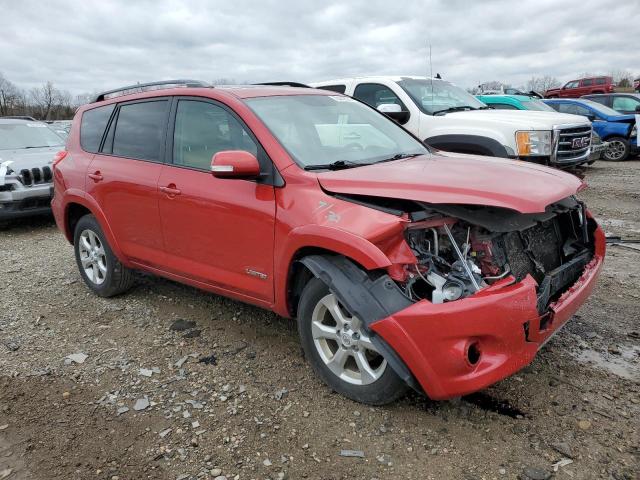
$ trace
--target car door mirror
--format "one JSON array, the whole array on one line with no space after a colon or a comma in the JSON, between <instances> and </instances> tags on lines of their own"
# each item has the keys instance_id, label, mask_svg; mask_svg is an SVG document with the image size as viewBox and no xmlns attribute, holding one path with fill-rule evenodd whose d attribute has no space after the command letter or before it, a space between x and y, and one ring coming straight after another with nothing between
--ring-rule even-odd
<instances>
[{"instance_id":1,"label":"car door mirror","mask_svg":"<svg viewBox=\"0 0 640 480\"><path fill-rule=\"evenodd\" d=\"M596 120L596 116L597 115L590 113L586 115L585 116L592 122Z\"/></svg>"},{"instance_id":2,"label":"car door mirror","mask_svg":"<svg viewBox=\"0 0 640 480\"><path fill-rule=\"evenodd\" d=\"M399 123L406 123L409 118L409 111L403 111L401 106L397 104L393 103L383 104L378 105L377 110L382 113Z\"/></svg>"},{"instance_id":3,"label":"car door mirror","mask_svg":"<svg viewBox=\"0 0 640 480\"><path fill-rule=\"evenodd\" d=\"M640 104L638 104L637 106L636 104L635 111L636 113L640 113Z\"/></svg>"},{"instance_id":4,"label":"car door mirror","mask_svg":"<svg viewBox=\"0 0 640 480\"><path fill-rule=\"evenodd\" d=\"M230 150L228 151L220 151L213 155L211 162L211 171L214 177L219 178L230 178L251 179L260 176L260 166L256 156L249 152L238 150Z\"/></svg>"}]
</instances>

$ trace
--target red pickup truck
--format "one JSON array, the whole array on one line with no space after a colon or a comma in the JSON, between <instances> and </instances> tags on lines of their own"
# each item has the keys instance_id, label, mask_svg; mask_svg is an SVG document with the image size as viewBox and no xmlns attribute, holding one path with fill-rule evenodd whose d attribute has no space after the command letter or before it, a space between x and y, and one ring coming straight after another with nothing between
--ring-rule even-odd
<instances>
[{"instance_id":1,"label":"red pickup truck","mask_svg":"<svg viewBox=\"0 0 640 480\"><path fill-rule=\"evenodd\" d=\"M586 94L609 93L614 92L615 85L612 77L604 76L592 77L573 80L566 83L562 88L550 89L544 93L545 98L578 98Z\"/></svg>"}]
</instances>

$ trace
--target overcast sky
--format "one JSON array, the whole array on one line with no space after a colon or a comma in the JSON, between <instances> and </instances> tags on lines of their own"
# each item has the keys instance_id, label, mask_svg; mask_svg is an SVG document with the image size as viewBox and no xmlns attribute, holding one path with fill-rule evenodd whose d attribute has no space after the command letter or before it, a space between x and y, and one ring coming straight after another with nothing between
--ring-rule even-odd
<instances>
[{"instance_id":1,"label":"overcast sky","mask_svg":"<svg viewBox=\"0 0 640 480\"><path fill-rule=\"evenodd\" d=\"M618 69L640 74L640 0L428 0L408 2L396 0L313 1L309 0L224 0L122 0L80 1L0 0L0 73L20 87L31 88L48 80L74 94L112 88L132 83L172 78L191 78L209 81L220 78L251 82L281 80L309 81L359 75L428 73L428 42L432 45L433 72L466 88L491 79L522 86L531 76L554 75L564 82L585 72L604 74Z\"/></svg>"}]
</instances>

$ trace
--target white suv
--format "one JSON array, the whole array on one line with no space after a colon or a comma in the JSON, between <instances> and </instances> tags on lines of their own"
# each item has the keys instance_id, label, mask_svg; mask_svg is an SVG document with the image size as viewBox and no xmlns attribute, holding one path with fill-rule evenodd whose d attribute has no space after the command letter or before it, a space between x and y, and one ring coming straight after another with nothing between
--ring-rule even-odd
<instances>
[{"instance_id":1,"label":"white suv","mask_svg":"<svg viewBox=\"0 0 640 480\"><path fill-rule=\"evenodd\" d=\"M448 151L520 159L562 167L580 165L589 161L592 130L591 123L586 117L545 111L493 110L462 89L449 82L434 78L411 76L378 76L353 78L311 83L311 86L349 95L379 110L397 121L421 140L435 148Z\"/></svg>"}]
</instances>

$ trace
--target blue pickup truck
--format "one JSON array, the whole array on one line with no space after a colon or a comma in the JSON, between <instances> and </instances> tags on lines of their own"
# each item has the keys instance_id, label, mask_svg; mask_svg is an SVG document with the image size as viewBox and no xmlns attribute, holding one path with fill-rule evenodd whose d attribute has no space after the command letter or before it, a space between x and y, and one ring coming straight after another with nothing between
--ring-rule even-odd
<instances>
[{"instance_id":1,"label":"blue pickup truck","mask_svg":"<svg viewBox=\"0 0 640 480\"><path fill-rule=\"evenodd\" d=\"M624 115L608 107L587 99L547 99L543 101L559 112L587 116L592 122L593 130L605 141L610 143L604 154L604 159L612 161L624 161L631 155L640 155L640 148L638 141L636 119L635 115Z\"/></svg>"}]
</instances>

